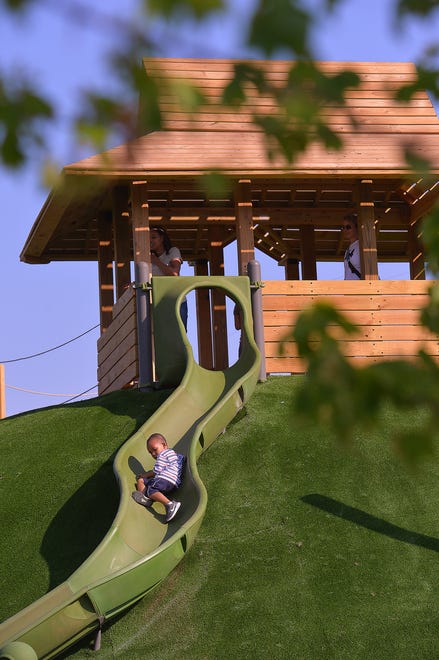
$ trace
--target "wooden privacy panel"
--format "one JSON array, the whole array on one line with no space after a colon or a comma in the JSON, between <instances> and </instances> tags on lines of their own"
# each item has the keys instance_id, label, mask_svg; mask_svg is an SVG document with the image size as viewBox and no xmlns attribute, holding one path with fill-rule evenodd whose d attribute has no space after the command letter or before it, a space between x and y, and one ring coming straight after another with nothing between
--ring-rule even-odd
<instances>
[{"instance_id":1,"label":"wooden privacy panel","mask_svg":"<svg viewBox=\"0 0 439 660\"><path fill-rule=\"evenodd\" d=\"M97 343L98 351L98 389L99 395L124 388L134 380L138 378L137 322L136 317L135 292L129 287L113 307L113 318L112 322L106 331L99 339Z\"/></svg>"},{"instance_id":2,"label":"wooden privacy panel","mask_svg":"<svg viewBox=\"0 0 439 660\"><path fill-rule=\"evenodd\" d=\"M299 281L266 281L262 290L266 368L267 373L305 373L305 364L298 358L295 343L287 342L284 356L279 356L279 343L292 328L299 313L318 300L324 300L333 304L351 320L359 326L360 333L346 339L341 330L334 328L334 334L342 341L342 350L357 366L386 359L413 358L421 348L434 357L439 357L439 338L422 327L419 321L420 311L428 299L427 291L431 281ZM123 388L138 378L137 331L135 309L135 292L129 288L114 306L112 324L98 341L98 371L99 395Z\"/></svg>"},{"instance_id":3,"label":"wooden privacy panel","mask_svg":"<svg viewBox=\"0 0 439 660\"><path fill-rule=\"evenodd\" d=\"M422 327L419 320L420 311L428 299L427 291L432 282L422 281L266 281L263 290L263 315L267 373L304 373L305 365L298 357L294 342L287 342L283 356L279 356L279 343L292 328L299 313L318 300L332 303L352 321L359 326L360 333L348 338L338 329L334 327L334 335L342 341L342 352L357 365L380 361L384 359L413 358L422 347L430 355L439 357L439 338Z\"/></svg>"}]
</instances>

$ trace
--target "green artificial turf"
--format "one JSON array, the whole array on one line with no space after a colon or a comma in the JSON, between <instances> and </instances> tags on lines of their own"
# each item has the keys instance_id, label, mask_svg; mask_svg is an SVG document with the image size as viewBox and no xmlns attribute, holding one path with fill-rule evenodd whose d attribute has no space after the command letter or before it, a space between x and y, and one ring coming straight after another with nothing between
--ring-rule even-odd
<instances>
[{"instance_id":1,"label":"green artificial turf","mask_svg":"<svg viewBox=\"0 0 439 660\"><path fill-rule=\"evenodd\" d=\"M169 396L169 390L144 394L132 390L108 395L85 402L47 408L5 419L0 422L0 518L1 522L0 545L0 581L2 597L0 601L0 621L10 616L65 580L89 555L106 533L116 513L118 504L118 488L113 474L112 463L116 451L126 440L161 404Z\"/></svg>"},{"instance_id":2,"label":"green artificial turf","mask_svg":"<svg viewBox=\"0 0 439 660\"><path fill-rule=\"evenodd\" d=\"M291 415L290 397L301 377L276 377L259 386L245 409L199 461L199 470L209 495L207 512L196 541L176 570L154 591L104 631L101 652L93 653L85 640L69 654L75 658L95 658L219 660L223 658L372 659L406 660L437 657L439 550L437 502L439 464L435 457L413 474L392 455L388 435L403 415L387 409L380 430L359 433L353 449L343 450L322 430L298 427ZM86 454L72 458L71 446L56 438L48 419L42 432L37 431L40 412L30 416L29 437L40 436L41 455L45 455L49 473L56 446L76 473L82 474L81 461L91 460L90 437L80 440ZM44 580L17 561L9 533L6 550L16 578L8 582L17 603L23 601L23 589L16 583L23 579L32 582L32 599L49 587L51 557L25 558L38 564ZM49 512L36 496L34 507L21 503L22 516L38 518L39 534L44 539L63 510L68 533L68 518L76 508L59 502L49 482L44 490L44 501L56 501ZM98 514L102 515L102 488L97 479L124 436L133 420L128 416L117 441L107 453L101 447L83 485L64 495L67 504L74 502L82 488L88 489L89 500L99 499ZM96 435L112 435L120 417L106 410L91 423ZM19 465L26 460L22 431L18 432L16 458ZM12 515L7 524L17 543L20 537ZM79 519L92 518L89 509L76 514L76 527L83 526ZM2 478L1 518L6 514L2 499L9 488ZM78 422L73 437L89 434ZM20 417L10 420L9 435L13 426L26 421ZM60 410L61 417L76 412L67 407ZM117 492L110 497L111 508L116 506ZM416 423L416 415L410 415L405 423ZM118 400L122 414L125 392Z\"/></svg>"}]
</instances>

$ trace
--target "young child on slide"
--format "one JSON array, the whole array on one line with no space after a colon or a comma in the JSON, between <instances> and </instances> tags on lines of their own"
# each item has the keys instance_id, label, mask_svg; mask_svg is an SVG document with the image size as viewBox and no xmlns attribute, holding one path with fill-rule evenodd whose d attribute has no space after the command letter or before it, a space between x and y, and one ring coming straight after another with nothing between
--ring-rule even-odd
<instances>
[{"instance_id":1,"label":"young child on slide","mask_svg":"<svg viewBox=\"0 0 439 660\"><path fill-rule=\"evenodd\" d=\"M181 505L179 501L171 500L167 497L181 484L181 480L185 457L168 447L165 437L159 433L153 433L148 439L146 445L148 451L156 461L153 469L145 473L137 474L136 479L136 490L132 494L133 499L138 503L148 508L155 502L161 502L166 508L165 522L169 522L175 517Z\"/></svg>"}]
</instances>

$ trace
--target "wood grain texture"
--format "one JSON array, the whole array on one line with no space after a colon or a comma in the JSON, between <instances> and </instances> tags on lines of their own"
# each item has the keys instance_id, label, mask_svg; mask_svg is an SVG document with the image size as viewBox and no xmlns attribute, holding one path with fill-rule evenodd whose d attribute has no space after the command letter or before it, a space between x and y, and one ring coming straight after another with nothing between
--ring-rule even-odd
<instances>
[{"instance_id":1,"label":"wood grain texture","mask_svg":"<svg viewBox=\"0 0 439 660\"><path fill-rule=\"evenodd\" d=\"M285 339L290 336L297 318L301 312L317 302L325 302L334 305L352 322L358 326L359 334L347 335L339 326L330 326L330 333L340 341L342 353L357 365L369 364L381 360L404 358L415 359L420 349L435 358L439 358L439 338L420 324L420 310L428 302L427 289L433 283L426 281L358 281L283 282L271 281L265 283L263 290L263 307L264 333L267 373L304 373L306 366L298 356L295 342ZM283 355L279 351L280 341L285 341Z\"/></svg>"}]
</instances>

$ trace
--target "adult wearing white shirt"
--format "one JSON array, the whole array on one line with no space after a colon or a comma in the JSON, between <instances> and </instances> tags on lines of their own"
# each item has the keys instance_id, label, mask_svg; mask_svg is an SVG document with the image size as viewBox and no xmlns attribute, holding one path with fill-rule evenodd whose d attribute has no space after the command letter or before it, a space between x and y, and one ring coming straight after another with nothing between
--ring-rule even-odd
<instances>
[{"instance_id":1,"label":"adult wearing white shirt","mask_svg":"<svg viewBox=\"0 0 439 660\"><path fill-rule=\"evenodd\" d=\"M357 280L361 279L361 264L358 233L358 216L356 213L352 213L345 216L342 225L343 236L348 240L349 244L345 251L344 260L344 280Z\"/></svg>"},{"instance_id":2,"label":"adult wearing white shirt","mask_svg":"<svg viewBox=\"0 0 439 660\"><path fill-rule=\"evenodd\" d=\"M179 249L172 246L169 236L164 228L159 226L150 228L150 242L151 250L152 276L179 276L182 263L181 253ZM187 325L188 309L186 298L181 304L180 313L185 328L187 331Z\"/></svg>"}]
</instances>

